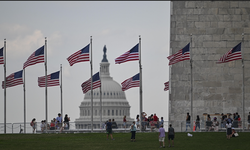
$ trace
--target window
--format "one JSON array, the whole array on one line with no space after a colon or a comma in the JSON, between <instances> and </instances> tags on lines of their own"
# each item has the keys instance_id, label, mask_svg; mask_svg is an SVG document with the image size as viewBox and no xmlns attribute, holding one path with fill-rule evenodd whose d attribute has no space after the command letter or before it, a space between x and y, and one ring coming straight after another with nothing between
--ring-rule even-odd
<instances>
[{"instance_id":1,"label":"window","mask_svg":"<svg viewBox=\"0 0 250 150\"><path fill-rule=\"evenodd\" d=\"M114 110L112 110L112 116L114 116Z\"/></svg>"},{"instance_id":2,"label":"window","mask_svg":"<svg viewBox=\"0 0 250 150\"><path fill-rule=\"evenodd\" d=\"M95 116L97 116L97 110L95 110Z\"/></svg>"},{"instance_id":3,"label":"window","mask_svg":"<svg viewBox=\"0 0 250 150\"><path fill-rule=\"evenodd\" d=\"M110 110L108 110L108 116L110 116Z\"/></svg>"},{"instance_id":4,"label":"window","mask_svg":"<svg viewBox=\"0 0 250 150\"><path fill-rule=\"evenodd\" d=\"M121 109L119 115L121 116Z\"/></svg>"},{"instance_id":5,"label":"window","mask_svg":"<svg viewBox=\"0 0 250 150\"><path fill-rule=\"evenodd\" d=\"M116 116L118 116L118 110L116 110Z\"/></svg>"},{"instance_id":6,"label":"window","mask_svg":"<svg viewBox=\"0 0 250 150\"><path fill-rule=\"evenodd\" d=\"M90 110L88 110L88 116L90 116Z\"/></svg>"}]
</instances>

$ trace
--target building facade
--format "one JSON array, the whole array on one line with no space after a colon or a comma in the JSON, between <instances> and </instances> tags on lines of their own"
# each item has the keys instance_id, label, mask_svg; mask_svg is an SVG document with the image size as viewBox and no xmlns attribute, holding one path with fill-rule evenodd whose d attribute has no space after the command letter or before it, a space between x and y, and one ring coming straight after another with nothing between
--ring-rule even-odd
<instances>
[{"instance_id":1,"label":"building facade","mask_svg":"<svg viewBox=\"0 0 250 150\"><path fill-rule=\"evenodd\" d=\"M249 99L250 93L250 42L250 1L172 1L171 6L170 56L190 43L190 50L192 61L192 69L191 71L190 60L183 61L170 66L170 78L169 113L170 121L179 132L182 126L185 131L185 120L188 111L192 116L191 120L195 120L198 114L204 122L207 114L225 114L238 112L242 119L247 123L247 116L250 111L250 103ZM215 64L224 54L240 43L242 42L241 46L242 54L244 61L244 71L241 60L232 61L227 63L219 64ZM192 115L191 112L191 98L193 103ZM191 92L191 79L193 87ZM245 110L243 113L243 105ZM244 36L244 41L242 40Z\"/></svg>"},{"instance_id":2,"label":"building facade","mask_svg":"<svg viewBox=\"0 0 250 150\"><path fill-rule=\"evenodd\" d=\"M104 52L103 58L100 64L100 72L101 88L101 92L99 87L93 90L93 128L95 129L99 128L100 130L101 125L109 119L114 119L119 127L122 127L123 121L123 117L126 116L126 120L131 123L134 119L130 118L130 107L129 103L126 98L125 92L121 90L121 85L115 81L113 79L110 75L109 68L110 64L107 59L106 50L107 52L106 45L103 50ZM91 91L89 91L85 94L84 99L79 107L80 109L80 116L79 118L75 120L77 129L86 129L91 128ZM101 93L101 98L100 95L100 91Z\"/></svg>"}]
</instances>

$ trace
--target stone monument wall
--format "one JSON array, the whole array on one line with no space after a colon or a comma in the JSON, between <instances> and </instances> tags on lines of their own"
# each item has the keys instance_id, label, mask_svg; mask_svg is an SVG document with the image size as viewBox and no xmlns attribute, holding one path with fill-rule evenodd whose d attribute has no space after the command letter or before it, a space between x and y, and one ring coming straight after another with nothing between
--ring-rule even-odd
<instances>
[{"instance_id":1,"label":"stone monument wall","mask_svg":"<svg viewBox=\"0 0 250 150\"><path fill-rule=\"evenodd\" d=\"M192 40L190 48L193 65L192 73L193 79L193 119L195 119L198 114L202 120L204 120L203 113L213 114L218 113L233 113L238 112L242 119L243 116L242 101L242 87L243 81L242 61L238 60L220 64L215 64L221 57L235 46L242 41L242 33L244 33L244 41L241 46L245 67L244 71L245 102L245 121L247 120L247 116L250 111L250 42L250 1L171 1L171 24L170 47L170 55L175 53L188 44L191 40L190 34L192 34ZM190 80L191 74L190 63L189 59L175 64L170 67L170 94L169 99L170 103L169 107L170 121L177 130L180 131L181 125L181 120L184 123L182 131L185 130L185 123L186 113L191 112L190 91Z\"/></svg>"}]
</instances>

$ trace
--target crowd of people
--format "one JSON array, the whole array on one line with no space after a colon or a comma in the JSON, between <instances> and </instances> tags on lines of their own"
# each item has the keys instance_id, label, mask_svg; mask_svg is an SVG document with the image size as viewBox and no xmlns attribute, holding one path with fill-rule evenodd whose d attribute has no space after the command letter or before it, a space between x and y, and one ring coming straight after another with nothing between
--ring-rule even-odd
<instances>
[{"instance_id":1,"label":"crowd of people","mask_svg":"<svg viewBox=\"0 0 250 150\"><path fill-rule=\"evenodd\" d=\"M42 120L40 126L41 131L42 133L46 131L46 129L49 130L60 130L60 132L61 132L66 129L69 129L70 125L69 123L70 119L66 113L63 121L63 119L60 113L59 112L57 117L52 119L50 123L50 125L46 120ZM35 133L35 132L37 128L37 123L35 118L34 117L30 123L30 125L32 128L33 133Z\"/></svg>"},{"instance_id":2,"label":"crowd of people","mask_svg":"<svg viewBox=\"0 0 250 150\"><path fill-rule=\"evenodd\" d=\"M205 125L205 130L208 131L217 131L219 130L219 126L220 124L220 128L227 128L227 129L232 127L235 128L241 128L242 126L242 121L240 116L237 111L236 113L230 114L221 114L219 120L220 118L220 122L219 122L217 117L211 118L209 114L207 114ZM192 130L190 123L191 116L187 112L186 121L186 132L188 128L188 127ZM198 114L197 117L195 121L195 130L196 132L198 128L200 129L201 120L200 119L199 115ZM247 119L248 123L248 129L249 131L250 123L250 111ZM230 122L231 126L227 126Z\"/></svg>"}]
</instances>

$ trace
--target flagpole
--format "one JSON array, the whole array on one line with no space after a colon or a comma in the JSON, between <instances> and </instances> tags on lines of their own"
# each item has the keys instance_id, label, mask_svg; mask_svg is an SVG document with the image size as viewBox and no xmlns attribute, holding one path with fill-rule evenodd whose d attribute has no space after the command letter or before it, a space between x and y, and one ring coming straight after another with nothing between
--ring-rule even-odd
<instances>
[{"instance_id":1,"label":"flagpole","mask_svg":"<svg viewBox=\"0 0 250 150\"><path fill-rule=\"evenodd\" d=\"M4 132L6 135L6 39L4 39Z\"/></svg>"},{"instance_id":2,"label":"flagpole","mask_svg":"<svg viewBox=\"0 0 250 150\"><path fill-rule=\"evenodd\" d=\"M141 58L141 37L139 34L139 62L140 76L140 113L139 113L141 116L143 111L142 106L142 73ZM140 123L141 127L140 125L140 131L142 131L142 121L140 118Z\"/></svg>"},{"instance_id":3,"label":"flagpole","mask_svg":"<svg viewBox=\"0 0 250 150\"><path fill-rule=\"evenodd\" d=\"M243 54L243 50L242 46L243 48L244 38L244 33L242 33L242 42L241 47L242 61L242 114L243 112L242 116L243 114L242 123L243 132L244 132L245 124L245 100L244 102L245 97L245 93L244 78L245 78L244 75L244 63Z\"/></svg>"},{"instance_id":4,"label":"flagpole","mask_svg":"<svg viewBox=\"0 0 250 150\"><path fill-rule=\"evenodd\" d=\"M102 90L100 85L100 127L101 129L102 121ZM100 79L101 81L101 78Z\"/></svg>"},{"instance_id":5,"label":"flagpole","mask_svg":"<svg viewBox=\"0 0 250 150\"><path fill-rule=\"evenodd\" d=\"M23 83L24 81L23 85L24 97L24 133L26 133L26 95L25 82L25 67L23 70L23 80L24 78Z\"/></svg>"},{"instance_id":6,"label":"flagpole","mask_svg":"<svg viewBox=\"0 0 250 150\"><path fill-rule=\"evenodd\" d=\"M191 124L191 131L193 127L193 84L192 69L192 57L191 53L192 41L192 32L190 36L191 40L190 38L191 43L190 41L190 48L189 46L190 50L189 49L190 53L190 64L191 70L190 74L191 72L190 79L190 83L191 81L190 87L191 85L190 89L190 93L191 105L191 120L190 118Z\"/></svg>"},{"instance_id":7,"label":"flagpole","mask_svg":"<svg viewBox=\"0 0 250 150\"><path fill-rule=\"evenodd\" d=\"M46 123L45 121L46 125L46 132L47 134L47 129L48 115L48 107L47 109L48 105L48 101L47 88L47 40L45 36L45 44L44 48L45 60L45 113Z\"/></svg>"},{"instance_id":8,"label":"flagpole","mask_svg":"<svg viewBox=\"0 0 250 150\"><path fill-rule=\"evenodd\" d=\"M60 64L60 73L61 83L60 81L61 85L60 83L60 88L61 102L61 115L63 118L63 102L62 89L62 64Z\"/></svg>"},{"instance_id":9,"label":"flagpole","mask_svg":"<svg viewBox=\"0 0 250 150\"><path fill-rule=\"evenodd\" d=\"M90 40L91 50L91 58L90 62L91 72L91 132L93 132L93 76L92 78L93 74L92 57L92 36L90 36Z\"/></svg>"}]
</instances>

